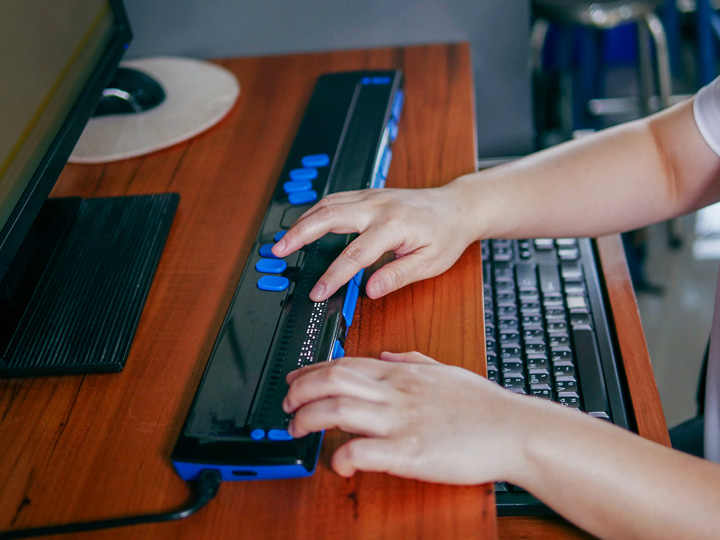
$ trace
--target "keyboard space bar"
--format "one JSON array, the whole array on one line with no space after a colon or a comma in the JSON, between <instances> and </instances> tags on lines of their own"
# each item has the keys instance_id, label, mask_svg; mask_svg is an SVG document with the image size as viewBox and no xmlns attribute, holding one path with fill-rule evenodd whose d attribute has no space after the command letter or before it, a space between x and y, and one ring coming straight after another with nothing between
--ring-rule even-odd
<instances>
[{"instance_id":1,"label":"keyboard space bar","mask_svg":"<svg viewBox=\"0 0 720 540\"><path fill-rule=\"evenodd\" d=\"M609 419L610 418L606 387L602 371L600 356L593 332L587 329L574 329L573 337L579 374L579 380L583 398L585 411L592 416Z\"/></svg>"}]
</instances>

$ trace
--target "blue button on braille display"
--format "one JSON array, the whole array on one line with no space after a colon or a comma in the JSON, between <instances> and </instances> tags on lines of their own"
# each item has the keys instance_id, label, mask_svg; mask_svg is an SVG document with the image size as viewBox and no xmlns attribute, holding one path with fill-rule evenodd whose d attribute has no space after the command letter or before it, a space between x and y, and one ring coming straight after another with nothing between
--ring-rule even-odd
<instances>
[{"instance_id":1,"label":"blue button on braille display","mask_svg":"<svg viewBox=\"0 0 720 540\"><path fill-rule=\"evenodd\" d=\"M388 84L391 82L391 78L387 76L384 76L380 77L373 77L371 82L373 83L371 84L381 85Z\"/></svg>"},{"instance_id":2,"label":"blue button on braille display","mask_svg":"<svg viewBox=\"0 0 720 540\"><path fill-rule=\"evenodd\" d=\"M262 245L259 249L259 253L261 257L270 258L278 258L273 254L271 250L274 245L275 244L264 244L266 245Z\"/></svg>"},{"instance_id":3,"label":"blue button on braille display","mask_svg":"<svg viewBox=\"0 0 720 540\"><path fill-rule=\"evenodd\" d=\"M258 272L265 273L279 274L283 272L287 268L287 264L284 260L275 258L264 258L259 260L256 264L255 268Z\"/></svg>"},{"instance_id":4,"label":"blue button on braille display","mask_svg":"<svg viewBox=\"0 0 720 540\"><path fill-rule=\"evenodd\" d=\"M308 180L291 180L283 184L283 188L285 193L289 194L294 192L305 191L312 189L312 183Z\"/></svg>"},{"instance_id":5,"label":"blue button on braille display","mask_svg":"<svg viewBox=\"0 0 720 540\"><path fill-rule=\"evenodd\" d=\"M250 435L253 440L262 440L265 436L265 432L263 429L257 428L252 431Z\"/></svg>"},{"instance_id":6,"label":"blue button on braille display","mask_svg":"<svg viewBox=\"0 0 720 540\"><path fill-rule=\"evenodd\" d=\"M310 181L316 179L318 175L317 169L312 167L306 167L302 168L292 169L289 173L290 180L306 180Z\"/></svg>"},{"instance_id":7,"label":"blue button on braille display","mask_svg":"<svg viewBox=\"0 0 720 540\"><path fill-rule=\"evenodd\" d=\"M324 167L330 164L330 157L326 154L314 154L310 155L304 156L301 160L303 167Z\"/></svg>"},{"instance_id":8,"label":"blue button on braille display","mask_svg":"<svg viewBox=\"0 0 720 540\"><path fill-rule=\"evenodd\" d=\"M280 230L273 236L273 240L276 242L280 240L286 233L288 231L284 230Z\"/></svg>"},{"instance_id":9,"label":"blue button on braille display","mask_svg":"<svg viewBox=\"0 0 720 540\"><path fill-rule=\"evenodd\" d=\"M397 122L393 119L391 119L388 123L388 135L391 142L396 140L396 139L398 135L398 127Z\"/></svg>"},{"instance_id":10,"label":"blue button on braille display","mask_svg":"<svg viewBox=\"0 0 720 540\"><path fill-rule=\"evenodd\" d=\"M268 431L268 439L276 441L286 441L293 440L293 438L286 430L282 429L272 429Z\"/></svg>"},{"instance_id":11,"label":"blue button on braille display","mask_svg":"<svg viewBox=\"0 0 720 540\"><path fill-rule=\"evenodd\" d=\"M396 121L399 120L401 111L403 106L404 94L402 90L398 90L393 104L392 111L392 116Z\"/></svg>"},{"instance_id":12,"label":"blue button on braille display","mask_svg":"<svg viewBox=\"0 0 720 540\"><path fill-rule=\"evenodd\" d=\"M380 174L382 178L387 178L391 160L392 158L392 152L390 148L386 148L385 152L382 158L380 166Z\"/></svg>"},{"instance_id":13,"label":"blue button on braille display","mask_svg":"<svg viewBox=\"0 0 720 540\"><path fill-rule=\"evenodd\" d=\"M289 194L289 202L294 205L306 204L314 201L318 199L317 193L313 190L308 190L306 191L296 192Z\"/></svg>"},{"instance_id":14,"label":"blue button on braille display","mask_svg":"<svg viewBox=\"0 0 720 540\"><path fill-rule=\"evenodd\" d=\"M289 285L289 279L285 277L273 275L266 275L259 278L257 285L259 289L267 291L278 292L285 290Z\"/></svg>"}]
</instances>

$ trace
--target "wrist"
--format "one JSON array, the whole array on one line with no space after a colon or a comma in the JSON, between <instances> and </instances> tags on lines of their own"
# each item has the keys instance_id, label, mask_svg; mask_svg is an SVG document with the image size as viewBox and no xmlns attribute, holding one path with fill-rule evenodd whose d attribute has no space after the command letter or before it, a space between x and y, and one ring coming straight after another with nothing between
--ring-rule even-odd
<instances>
[{"instance_id":1,"label":"wrist","mask_svg":"<svg viewBox=\"0 0 720 540\"><path fill-rule=\"evenodd\" d=\"M494 225L498 223L495 213L496 209L493 204L496 199L495 195L486 188L487 183L484 179L486 173L480 173L476 172L458 177L444 187L453 191L453 196L459 201L458 205L462 210L458 213L458 217L461 222L461 230L465 231L468 236L468 244L477 241L489 238L498 237Z\"/></svg>"}]
</instances>

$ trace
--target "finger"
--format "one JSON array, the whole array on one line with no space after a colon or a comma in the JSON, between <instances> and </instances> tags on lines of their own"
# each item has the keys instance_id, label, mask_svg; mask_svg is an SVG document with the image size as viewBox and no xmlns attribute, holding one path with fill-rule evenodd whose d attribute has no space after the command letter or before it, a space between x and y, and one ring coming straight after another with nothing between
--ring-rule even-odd
<instances>
[{"instance_id":1,"label":"finger","mask_svg":"<svg viewBox=\"0 0 720 540\"><path fill-rule=\"evenodd\" d=\"M282 405L284 412L291 413L309 402L337 396L344 396L356 398L378 403L385 402L388 387L376 378L369 375L343 365L332 365L326 369L316 370L295 379L290 386Z\"/></svg>"},{"instance_id":2,"label":"finger","mask_svg":"<svg viewBox=\"0 0 720 540\"><path fill-rule=\"evenodd\" d=\"M332 203L319 204L303 217L299 218L287 232L273 247L273 253L279 257L284 257L302 247L315 241L330 232L341 234L361 232L368 226L370 218L368 212L359 207L356 203L344 203L340 204Z\"/></svg>"},{"instance_id":3,"label":"finger","mask_svg":"<svg viewBox=\"0 0 720 540\"><path fill-rule=\"evenodd\" d=\"M371 228L351 242L327 269L310 292L310 299L316 302L322 301L329 297L361 270L376 262L385 252L393 250L396 246L387 231L383 231L379 228Z\"/></svg>"},{"instance_id":4,"label":"finger","mask_svg":"<svg viewBox=\"0 0 720 540\"><path fill-rule=\"evenodd\" d=\"M373 273L367 282L365 291L367 296L372 299L379 298L414 282L429 278L438 274L428 270L432 261L428 261L427 252L422 247L417 250L386 264Z\"/></svg>"},{"instance_id":5,"label":"finger","mask_svg":"<svg viewBox=\"0 0 720 540\"><path fill-rule=\"evenodd\" d=\"M357 371L375 379L379 380L383 378L388 368L387 363L374 358L360 357L351 357L347 356L328 362L321 362L292 371L286 376L286 380L290 385L298 378L317 371L334 368L336 366L340 366Z\"/></svg>"},{"instance_id":6,"label":"finger","mask_svg":"<svg viewBox=\"0 0 720 540\"><path fill-rule=\"evenodd\" d=\"M326 195L323 199L304 212L296 221L300 221L316 212L319 209L326 205L333 204L343 204L359 202L365 198L366 190L357 190L353 191L349 191L334 193Z\"/></svg>"},{"instance_id":7,"label":"finger","mask_svg":"<svg viewBox=\"0 0 720 540\"><path fill-rule=\"evenodd\" d=\"M393 429L392 415L387 414L387 405L375 403L352 397L342 396L333 397L309 403L298 410L288 426L289 433L295 438L303 437L310 433L333 429L339 429L345 432L355 434L367 436L384 437Z\"/></svg>"},{"instance_id":8,"label":"finger","mask_svg":"<svg viewBox=\"0 0 720 540\"><path fill-rule=\"evenodd\" d=\"M380 353L380 359L385 361L397 363L411 363L420 364L439 365L439 362L431 358L416 351L401 353L388 352L387 351Z\"/></svg>"},{"instance_id":9,"label":"finger","mask_svg":"<svg viewBox=\"0 0 720 540\"><path fill-rule=\"evenodd\" d=\"M351 477L358 471L391 473L399 476L403 476L402 472L397 465L397 456L399 452L393 440L372 438L356 438L342 445L332 456L331 465L337 474L344 477Z\"/></svg>"}]
</instances>

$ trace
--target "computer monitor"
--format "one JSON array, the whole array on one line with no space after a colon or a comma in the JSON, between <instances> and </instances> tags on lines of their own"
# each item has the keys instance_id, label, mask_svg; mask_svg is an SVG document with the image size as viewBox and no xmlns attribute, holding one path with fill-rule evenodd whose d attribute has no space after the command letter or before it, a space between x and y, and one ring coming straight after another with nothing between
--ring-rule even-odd
<instances>
[{"instance_id":1,"label":"computer monitor","mask_svg":"<svg viewBox=\"0 0 720 540\"><path fill-rule=\"evenodd\" d=\"M0 72L0 239L0 376L95 371L116 371L123 366L132 336L161 250L178 196L142 198L95 199L47 199L102 93L130 42L131 32L121 0L20 0L0 2ZM160 211L164 225L157 225L149 245L137 241L144 233L132 228ZM136 261L113 275L114 284L106 283L113 264L128 257ZM132 264L151 264L150 278L135 275ZM122 288L143 287L140 301L127 297ZM85 321L88 317L101 318L102 324ZM123 328L119 339L117 325Z\"/></svg>"}]
</instances>

